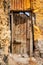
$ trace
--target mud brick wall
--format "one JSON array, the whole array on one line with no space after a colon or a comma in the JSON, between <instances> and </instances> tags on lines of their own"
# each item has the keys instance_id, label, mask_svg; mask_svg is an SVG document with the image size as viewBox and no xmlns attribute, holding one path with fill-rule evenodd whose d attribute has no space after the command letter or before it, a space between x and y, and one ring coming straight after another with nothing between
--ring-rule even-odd
<instances>
[{"instance_id":1,"label":"mud brick wall","mask_svg":"<svg viewBox=\"0 0 43 65\"><path fill-rule=\"evenodd\" d=\"M8 48L10 44L10 27L9 14L9 1L7 0L3 1L5 0L0 0L0 48L2 48L4 52L4 54L8 54Z\"/></svg>"}]
</instances>

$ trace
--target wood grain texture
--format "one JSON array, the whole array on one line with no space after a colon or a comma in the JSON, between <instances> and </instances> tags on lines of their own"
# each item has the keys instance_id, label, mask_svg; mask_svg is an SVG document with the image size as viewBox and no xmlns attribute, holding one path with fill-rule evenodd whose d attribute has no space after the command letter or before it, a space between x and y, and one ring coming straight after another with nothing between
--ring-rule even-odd
<instances>
[{"instance_id":1,"label":"wood grain texture","mask_svg":"<svg viewBox=\"0 0 43 65\"><path fill-rule=\"evenodd\" d=\"M26 10L30 8L30 0L11 0L11 10Z\"/></svg>"}]
</instances>

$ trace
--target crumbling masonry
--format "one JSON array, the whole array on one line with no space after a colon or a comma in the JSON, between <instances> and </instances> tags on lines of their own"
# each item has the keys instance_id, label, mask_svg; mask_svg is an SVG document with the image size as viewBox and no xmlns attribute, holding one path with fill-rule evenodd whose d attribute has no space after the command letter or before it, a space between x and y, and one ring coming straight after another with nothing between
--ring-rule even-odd
<instances>
[{"instance_id":1,"label":"crumbling masonry","mask_svg":"<svg viewBox=\"0 0 43 65\"><path fill-rule=\"evenodd\" d=\"M4 53L4 54L8 54L8 49L10 41L10 29L9 16L9 1L7 0L0 0L0 48L3 49Z\"/></svg>"}]
</instances>

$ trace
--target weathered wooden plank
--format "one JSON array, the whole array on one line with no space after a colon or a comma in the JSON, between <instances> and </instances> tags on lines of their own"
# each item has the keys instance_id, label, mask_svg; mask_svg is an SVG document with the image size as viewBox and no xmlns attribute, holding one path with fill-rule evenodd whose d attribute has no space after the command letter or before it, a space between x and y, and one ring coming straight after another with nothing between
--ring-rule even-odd
<instances>
[{"instance_id":1,"label":"weathered wooden plank","mask_svg":"<svg viewBox=\"0 0 43 65\"><path fill-rule=\"evenodd\" d=\"M30 0L11 0L11 10L17 10L15 11L22 10L28 10L30 7Z\"/></svg>"}]
</instances>

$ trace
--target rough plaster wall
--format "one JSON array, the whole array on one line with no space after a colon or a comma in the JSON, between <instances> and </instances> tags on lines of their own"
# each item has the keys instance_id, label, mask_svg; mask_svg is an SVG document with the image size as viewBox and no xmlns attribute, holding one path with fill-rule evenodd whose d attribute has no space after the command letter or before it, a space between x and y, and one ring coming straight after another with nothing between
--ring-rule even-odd
<instances>
[{"instance_id":1,"label":"rough plaster wall","mask_svg":"<svg viewBox=\"0 0 43 65\"><path fill-rule=\"evenodd\" d=\"M9 5L9 1L7 0L5 0L5 2L4 4L4 0L0 0L0 44L4 52L4 54L8 54L8 47L10 44L10 30L9 17L9 13L8 15L9 11L9 7L8 9Z\"/></svg>"},{"instance_id":2,"label":"rough plaster wall","mask_svg":"<svg viewBox=\"0 0 43 65\"><path fill-rule=\"evenodd\" d=\"M33 0L32 5L33 3L32 7L33 5L33 9L37 10L35 11L36 17L36 24L41 31L41 34L39 35L40 37L38 38L38 42L36 39L36 43L35 47L37 47L36 50L37 51L37 50L40 51L40 54L41 52L43 56L43 0ZM35 53L38 54L37 52Z\"/></svg>"}]
</instances>

